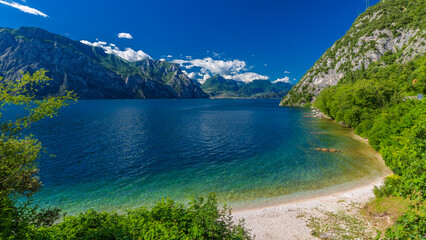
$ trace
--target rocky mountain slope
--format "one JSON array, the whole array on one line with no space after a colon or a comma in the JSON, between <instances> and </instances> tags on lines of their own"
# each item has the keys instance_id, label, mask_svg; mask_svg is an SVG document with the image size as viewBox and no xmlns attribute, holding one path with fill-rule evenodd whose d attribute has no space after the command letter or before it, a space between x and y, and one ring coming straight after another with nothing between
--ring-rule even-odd
<instances>
[{"instance_id":1,"label":"rocky mountain slope","mask_svg":"<svg viewBox=\"0 0 426 240\"><path fill-rule=\"evenodd\" d=\"M336 85L345 75L360 69L367 69L371 63L380 60L383 55L390 54L394 55L391 62L385 64L390 64L393 62L405 63L426 52L426 2L423 0L382 0L377 4L367 9L367 11L360 15L346 34L339 40L334 43L332 47L328 49L314 65L302 78L296 86L282 100L280 105L295 106L302 106L311 104L322 90L330 86Z\"/></svg>"},{"instance_id":2,"label":"rocky mountain slope","mask_svg":"<svg viewBox=\"0 0 426 240\"><path fill-rule=\"evenodd\" d=\"M62 95L67 90L73 90L80 99L99 99L168 98L204 98L208 97L197 84L188 78L181 70L177 64L149 59L145 59L137 62L129 62L110 54L106 54L103 49L86 45L59 35L37 28L22 27L17 29L0 28L0 75L10 80L18 79L22 76L22 72L33 72L42 68L49 71L48 75L53 79L50 84L39 91L39 96L56 95Z\"/></svg>"},{"instance_id":3,"label":"rocky mountain slope","mask_svg":"<svg viewBox=\"0 0 426 240\"><path fill-rule=\"evenodd\" d=\"M247 83L226 79L219 75L215 75L208 79L202 84L201 88L211 96L217 98L282 98L291 89L292 85L282 82L273 83L269 81L265 80L255 80L251 82Z\"/></svg>"}]
</instances>

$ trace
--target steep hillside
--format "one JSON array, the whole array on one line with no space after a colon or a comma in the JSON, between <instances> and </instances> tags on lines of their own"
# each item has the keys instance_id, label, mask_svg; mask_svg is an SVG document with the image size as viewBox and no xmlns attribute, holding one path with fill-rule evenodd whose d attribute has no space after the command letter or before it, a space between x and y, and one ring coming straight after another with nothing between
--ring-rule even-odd
<instances>
[{"instance_id":1,"label":"steep hillside","mask_svg":"<svg viewBox=\"0 0 426 240\"><path fill-rule=\"evenodd\" d=\"M315 100L317 95L325 88L336 85L345 75L356 70L367 69L372 62L376 62L386 54L390 54L394 56L381 65L386 66L394 62L401 63L405 63L413 59L415 56L424 54L426 50L426 4L424 0L383 0L371 7L364 13L359 16L346 34L329 48L281 102L281 105L294 106L302 106L311 104Z\"/></svg>"},{"instance_id":2,"label":"steep hillside","mask_svg":"<svg viewBox=\"0 0 426 240\"><path fill-rule=\"evenodd\" d=\"M14 80L20 78L23 72L33 72L42 68L49 71L48 75L54 80L50 84L39 91L39 96L54 95L61 95L67 90L72 90L77 93L78 97L83 99L106 98L201 98L209 97L199 87L182 72L178 65L162 61L147 59L136 62L129 62L110 54L106 54L103 49L86 45L59 35L37 28L22 27L17 29L0 28L0 75L9 80Z\"/></svg>"},{"instance_id":3,"label":"steep hillside","mask_svg":"<svg viewBox=\"0 0 426 240\"><path fill-rule=\"evenodd\" d=\"M238 92L239 95L243 97L260 98L281 98L287 94L290 89L291 89L292 85L288 84L289 83L279 82L273 83L269 81L261 80L255 80L251 82L244 85Z\"/></svg>"},{"instance_id":4,"label":"steep hillside","mask_svg":"<svg viewBox=\"0 0 426 240\"><path fill-rule=\"evenodd\" d=\"M269 81L265 80L255 80L251 82L247 83L226 79L219 75L215 75L205 81L201 87L204 91L208 93L211 97L226 98L282 98L290 90L292 86L288 83L280 82L273 83Z\"/></svg>"},{"instance_id":5,"label":"steep hillside","mask_svg":"<svg viewBox=\"0 0 426 240\"><path fill-rule=\"evenodd\" d=\"M208 79L202 84L201 88L212 97L220 95L225 96L233 97L237 97L236 91L237 92L238 91L240 87L243 83L238 83L237 81L226 79L221 76L217 74L215 75L214 75Z\"/></svg>"}]
</instances>

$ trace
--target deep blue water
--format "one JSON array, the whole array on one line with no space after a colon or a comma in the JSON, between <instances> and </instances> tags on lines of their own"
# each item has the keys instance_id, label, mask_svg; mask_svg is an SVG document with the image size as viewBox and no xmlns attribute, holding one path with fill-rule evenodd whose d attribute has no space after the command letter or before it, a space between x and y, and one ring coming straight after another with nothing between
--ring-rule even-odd
<instances>
[{"instance_id":1,"label":"deep blue water","mask_svg":"<svg viewBox=\"0 0 426 240\"><path fill-rule=\"evenodd\" d=\"M183 202L215 191L221 202L227 202L236 207L271 201L281 201L291 196L303 196L310 192L337 186L356 184L376 178L382 174L382 165L372 159L372 151L363 144L349 137L350 130L326 120L304 117L308 109L278 107L279 100L210 100L83 100L62 110L57 117L39 122L31 131L53 157L46 155L40 160L40 176L45 188L35 196L41 206L57 206L72 213L91 208L102 210L121 210L142 205L149 205L163 197L170 197ZM342 153L324 153L316 151L316 147L337 148Z\"/></svg>"}]
</instances>

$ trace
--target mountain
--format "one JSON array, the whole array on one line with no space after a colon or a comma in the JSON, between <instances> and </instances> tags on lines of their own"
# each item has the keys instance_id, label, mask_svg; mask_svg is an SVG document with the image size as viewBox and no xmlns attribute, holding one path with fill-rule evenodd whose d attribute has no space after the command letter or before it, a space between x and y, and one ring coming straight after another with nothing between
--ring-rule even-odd
<instances>
[{"instance_id":1,"label":"mountain","mask_svg":"<svg viewBox=\"0 0 426 240\"><path fill-rule=\"evenodd\" d=\"M291 85L287 83L281 82L273 83L269 81L265 80L255 80L251 82L247 83L226 79L219 75L215 75L208 79L202 84L201 88L212 97L221 98L281 98L291 89Z\"/></svg>"},{"instance_id":2,"label":"mountain","mask_svg":"<svg viewBox=\"0 0 426 240\"><path fill-rule=\"evenodd\" d=\"M23 72L33 72L42 68L49 71L48 76L53 79L50 84L39 91L39 96L56 95L62 95L67 90L73 90L80 99L133 99L138 98L142 99L149 98L207 98L208 96L200 87L183 73L177 64L149 59L133 62L129 62L114 55L105 53L102 48L89 46L60 35L54 34L39 28L23 27L16 29L0 28L0 75L11 81L20 78Z\"/></svg>"},{"instance_id":3,"label":"mountain","mask_svg":"<svg viewBox=\"0 0 426 240\"><path fill-rule=\"evenodd\" d=\"M273 83L269 81L263 80L255 80L251 82L244 85L238 92L239 95L243 97L260 98L281 98L285 96L291 88L293 86L288 83L280 82Z\"/></svg>"},{"instance_id":4,"label":"mountain","mask_svg":"<svg viewBox=\"0 0 426 240\"><path fill-rule=\"evenodd\" d=\"M334 43L332 47L327 50L307 73L302 78L282 100L280 105L295 106L300 106L309 105L314 102L319 93L328 87L336 85L341 79L357 70L368 69L371 63L377 62L384 56L391 56L381 65L386 66L392 64L393 62L404 63L408 62L417 56L425 54L426 48L426 21L425 4L424 0L383 0L371 7L357 18L347 33L339 40Z\"/></svg>"},{"instance_id":5,"label":"mountain","mask_svg":"<svg viewBox=\"0 0 426 240\"><path fill-rule=\"evenodd\" d=\"M212 97L219 96L239 97L236 95L238 94L236 94L240 87L243 83L232 80L226 79L221 76L217 74L209 78L202 84L201 88Z\"/></svg>"}]
</instances>

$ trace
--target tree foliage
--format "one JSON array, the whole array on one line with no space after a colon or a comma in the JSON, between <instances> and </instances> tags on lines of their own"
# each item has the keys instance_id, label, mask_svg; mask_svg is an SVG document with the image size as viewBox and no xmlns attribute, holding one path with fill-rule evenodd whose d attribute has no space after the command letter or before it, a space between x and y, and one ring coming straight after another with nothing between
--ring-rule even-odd
<instances>
[{"instance_id":1,"label":"tree foliage","mask_svg":"<svg viewBox=\"0 0 426 240\"><path fill-rule=\"evenodd\" d=\"M142 207L122 215L116 213L98 212L90 210L77 216L66 217L62 222L51 227L43 227L32 233L31 239L38 239L42 240L55 239L65 240L66 239L251 239L248 232L241 223L234 226L230 210L226 205L223 210L218 210L216 199L213 193L206 199L201 198L193 201L187 206L176 203L172 200L168 199L164 199L156 204L153 208L149 209Z\"/></svg>"},{"instance_id":2,"label":"tree foliage","mask_svg":"<svg viewBox=\"0 0 426 240\"><path fill-rule=\"evenodd\" d=\"M32 205L31 197L42 185L37 175L38 174L37 161L40 157L42 149L41 144L31 136L23 136L22 132L41 119L48 117L52 117L57 114L58 110L62 107L69 104L75 97L72 92L68 92L65 96L55 97L54 96L42 99L37 99L36 94L39 88L48 83L51 79L46 76L46 71L40 70L31 75L28 73L23 75L22 79L15 81L10 81L0 78L0 167L0 239L10 238L11 239L22 239L31 227L33 225L42 225L51 223L58 215L58 210L46 210L37 211L37 207ZM19 106L25 109L26 116L14 116L14 119L5 119L4 114L7 109L14 106Z\"/></svg>"},{"instance_id":3,"label":"tree foliage","mask_svg":"<svg viewBox=\"0 0 426 240\"><path fill-rule=\"evenodd\" d=\"M214 193L206 199L201 198L193 201L187 206L176 203L169 199L160 201L151 209L142 207L122 215L115 213L98 212L91 210L75 216L65 217L62 222L54 224L60 217L60 209L38 209L32 199L33 194L37 192L42 185L38 176L37 162L43 150L40 142L32 136L25 136L24 131L41 119L55 116L60 108L65 106L75 99L75 95L71 92L67 92L65 96L37 99L36 94L40 87L48 83L51 79L46 76L46 71L40 70L31 75L27 73L18 81L9 81L0 79L0 144L0 239L93 239L250 239L249 232L243 227L242 223L234 224L231 214L231 210L225 205L221 211L218 207ZM25 109L25 116L4 117L10 107L20 107Z\"/></svg>"},{"instance_id":4,"label":"tree foliage","mask_svg":"<svg viewBox=\"0 0 426 240\"><path fill-rule=\"evenodd\" d=\"M382 67L383 62L393 58L390 54L381 59L367 70L362 70L347 74L343 80L337 85L324 90L319 96L314 105L324 112L340 122L344 122L354 128L356 133L369 139L369 143L382 155L386 165L396 174L386 178L385 184L380 191L386 195L401 196L419 201L423 203L426 198L426 100L411 100L408 96L426 93L426 56L420 57L405 64L394 63L386 67ZM393 228L388 230L386 234L391 239L405 239L423 237L426 230L425 206L420 204L417 211L409 211L401 217ZM413 232L407 232L413 228Z\"/></svg>"}]
</instances>

